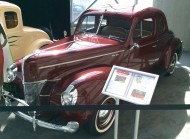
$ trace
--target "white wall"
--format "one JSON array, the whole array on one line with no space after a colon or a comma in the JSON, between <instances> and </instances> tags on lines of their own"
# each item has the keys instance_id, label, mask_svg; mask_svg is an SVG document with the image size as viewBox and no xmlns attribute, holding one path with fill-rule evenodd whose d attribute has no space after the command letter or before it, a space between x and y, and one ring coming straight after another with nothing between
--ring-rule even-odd
<instances>
[{"instance_id":1,"label":"white wall","mask_svg":"<svg viewBox=\"0 0 190 139\"><path fill-rule=\"evenodd\" d=\"M168 22L169 29L171 29L175 34L178 37L183 41L183 45L185 50L190 51L190 0L154 0L153 5L153 6L158 8L162 10L165 14Z\"/></svg>"}]
</instances>

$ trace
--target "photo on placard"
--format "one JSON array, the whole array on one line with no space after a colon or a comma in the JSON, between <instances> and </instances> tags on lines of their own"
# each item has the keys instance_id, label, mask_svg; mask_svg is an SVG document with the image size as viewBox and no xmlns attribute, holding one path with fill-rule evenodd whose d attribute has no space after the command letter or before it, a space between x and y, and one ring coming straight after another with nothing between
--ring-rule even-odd
<instances>
[{"instance_id":1,"label":"photo on placard","mask_svg":"<svg viewBox=\"0 0 190 139\"><path fill-rule=\"evenodd\" d=\"M146 92L135 89L134 88L131 94L132 97L139 99L144 100L146 93Z\"/></svg>"},{"instance_id":2,"label":"photo on placard","mask_svg":"<svg viewBox=\"0 0 190 139\"><path fill-rule=\"evenodd\" d=\"M115 81L117 81L121 83L125 83L126 79L126 77L118 75L116 75Z\"/></svg>"}]
</instances>

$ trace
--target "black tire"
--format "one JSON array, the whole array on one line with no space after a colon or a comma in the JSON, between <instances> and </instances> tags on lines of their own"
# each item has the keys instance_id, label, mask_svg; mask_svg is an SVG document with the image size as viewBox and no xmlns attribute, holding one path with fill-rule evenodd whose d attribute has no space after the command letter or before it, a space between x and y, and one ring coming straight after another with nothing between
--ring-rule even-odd
<instances>
[{"instance_id":1,"label":"black tire","mask_svg":"<svg viewBox=\"0 0 190 139\"><path fill-rule=\"evenodd\" d=\"M109 130L113 123L115 119L115 111L113 110L99 110L97 111L96 111L90 120L86 125L86 129L91 133L89 134L96 135L100 135L104 133ZM115 105L115 99L110 97L106 97L102 102L101 105Z\"/></svg>"},{"instance_id":2,"label":"black tire","mask_svg":"<svg viewBox=\"0 0 190 139\"><path fill-rule=\"evenodd\" d=\"M173 74L175 70L177 61L178 61L178 57L177 53L174 53L174 54L171 60L168 68L166 74L166 76L169 76Z\"/></svg>"}]
</instances>

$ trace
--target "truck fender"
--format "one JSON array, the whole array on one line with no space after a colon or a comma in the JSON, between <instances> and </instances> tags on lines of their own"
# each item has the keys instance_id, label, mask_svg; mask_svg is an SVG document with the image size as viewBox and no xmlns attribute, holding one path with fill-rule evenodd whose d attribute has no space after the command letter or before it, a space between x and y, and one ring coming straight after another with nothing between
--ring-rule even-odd
<instances>
[{"instance_id":1,"label":"truck fender","mask_svg":"<svg viewBox=\"0 0 190 139\"><path fill-rule=\"evenodd\" d=\"M94 105L101 104L102 101L105 96L101 92L103 88L109 74L111 70L111 67L97 67L99 68L94 68L85 70L70 76L70 77L65 80L64 79L60 81L56 85L54 90L58 91L53 93L52 92L50 99L50 103L53 103L57 105L61 105L61 93L67 89L70 85L74 85L78 92L78 94L77 101L75 105ZM66 114L69 119L71 118L80 122L80 123L84 123L87 122L92 115L94 111L68 111L63 113ZM59 95L59 99L57 99L58 97Z\"/></svg>"},{"instance_id":2,"label":"truck fender","mask_svg":"<svg viewBox=\"0 0 190 139\"><path fill-rule=\"evenodd\" d=\"M38 39L34 41L29 48L31 48L27 50L25 54L26 55L27 55L33 52L33 51L38 49L42 47L43 46L53 43L54 42L48 39Z\"/></svg>"}]
</instances>

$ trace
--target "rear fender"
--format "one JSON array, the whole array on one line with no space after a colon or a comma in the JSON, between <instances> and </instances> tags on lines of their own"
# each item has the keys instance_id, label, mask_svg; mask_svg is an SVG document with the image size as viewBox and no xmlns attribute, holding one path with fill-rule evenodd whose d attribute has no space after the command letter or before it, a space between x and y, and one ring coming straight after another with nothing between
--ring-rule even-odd
<instances>
[{"instance_id":1,"label":"rear fender","mask_svg":"<svg viewBox=\"0 0 190 139\"><path fill-rule=\"evenodd\" d=\"M165 51L161 57L162 57L162 62L161 64L164 69L168 69L170 62L175 52L178 54L178 61L180 57L182 52L182 42L179 40L181 39L175 38L173 39L172 40L169 46Z\"/></svg>"}]
</instances>

